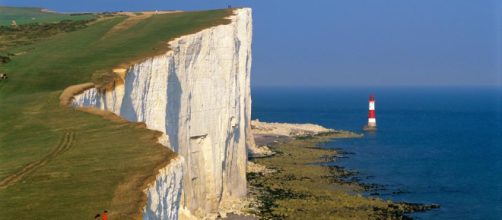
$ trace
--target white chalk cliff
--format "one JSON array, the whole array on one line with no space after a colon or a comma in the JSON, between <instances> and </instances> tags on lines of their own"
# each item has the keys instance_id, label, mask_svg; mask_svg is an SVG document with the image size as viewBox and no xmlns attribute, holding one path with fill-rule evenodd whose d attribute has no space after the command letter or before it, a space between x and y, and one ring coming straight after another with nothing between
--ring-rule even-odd
<instances>
[{"instance_id":1,"label":"white chalk cliff","mask_svg":"<svg viewBox=\"0 0 502 220\"><path fill-rule=\"evenodd\" d=\"M182 177L183 179L182 171L183 159L179 156L171 161L168 165L160 170L153 185L144 191L147 195L147 203L143 210L143 219L146 220L169 219L178 219L178 214L180 198L182 191Z\"/></svg>"},{"instance_id":2,"label":"white chalk cliff","mask_svg":"<svg viewBox=\"0 0 502 220\"><path fill-rule=\"evenodd\" d=\"M152 57L132 66L128 69L123 82L115 84L112 88L102 91L92 88L74 97L72 105L76 107L94 107L113 112L130 121L145 122L148 128L160 131L166 134L158 141L181 155L175 161L160 171L156 181L146 192L148 199L143 215L145 219L177 219L179 208L193 217L202 218L217 212L223 202L237 199L246 195L246 143L252 144L250 125L251 104L250 83L252 24L251 9L236 9L229 24L215 26L190 35L183 36L170 42L171 50L163 55Z\"/></svg>"}]
</instances>

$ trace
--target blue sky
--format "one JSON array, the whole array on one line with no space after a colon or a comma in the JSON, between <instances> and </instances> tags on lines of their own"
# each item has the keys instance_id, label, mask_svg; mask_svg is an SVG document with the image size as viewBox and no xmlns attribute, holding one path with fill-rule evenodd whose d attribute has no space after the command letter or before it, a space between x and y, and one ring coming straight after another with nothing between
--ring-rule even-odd
<instances>
[{"instance_id":1,"label":"blue sky","mask_svg":"<svg viewBox=\"0 0 502 220\"><path fill-rule=\"evenodd\" d=\"M352 0L341 1L337 0L233 0L150 0L146 1L132 0L96 0L74 1L46 0L0 0L0 5L31 6L39 6L63 12L119 10L170 10L174 9L191 10L222 8L228 4L252 7L254 11L254 30L252 83L256 86L276 85L287 86L333 86L350 85L367 86L408 85L502 85L502 0Z\"/></svg>"}]
</instances>

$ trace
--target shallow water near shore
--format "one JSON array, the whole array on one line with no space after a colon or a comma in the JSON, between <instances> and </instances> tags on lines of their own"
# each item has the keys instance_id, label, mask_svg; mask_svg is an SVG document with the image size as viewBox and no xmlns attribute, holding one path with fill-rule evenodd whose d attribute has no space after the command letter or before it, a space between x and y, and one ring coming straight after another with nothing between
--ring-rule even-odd
<instances>
[{"instance_id":1,"label":"shallow water near shore","mask_svg":"<svg viewBox=\"0 0 502 220\"><path fill-rule=\"evenodd\" d=\"M300 123L316 123L327 127L361 132L367 118L367 98L370 93L375 94L378 131L374 133L365 133L365 138L338 140L326 143L324 147L337 149L351 153L331 164L359 172L358 177L364 182L382 185L383 189L371 192L382 198L417 203L440 203L441 208L422 213L415 213L410 216L419 219L499 219L502 214L502 160L502 110L501 89L484 87L442 87L347 88L268 88L258 87L253 89L253 118L265 121Z\"/></svg>"}]
</instances>

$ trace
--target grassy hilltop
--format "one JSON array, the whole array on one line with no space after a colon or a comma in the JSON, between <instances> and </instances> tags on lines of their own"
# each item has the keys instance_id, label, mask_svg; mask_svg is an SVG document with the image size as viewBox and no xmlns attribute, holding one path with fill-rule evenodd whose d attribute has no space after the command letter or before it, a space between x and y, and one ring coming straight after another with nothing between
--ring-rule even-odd
<instances>
[{"instance_id":1,"label":"grassy hilltop","mask_svg":"<svg viewBox=\"0 0 502 220\"><path fill-rule=\"evenodd\" d=\"M45 9L32 7L0 7L0 25L11 25L11 21L16 21L17 25L32 23L47 23L58 22L62 20L87 20L91 19L95 16L91 14L62 14L49 11Z\"/></svg>"},{"instance_id":2,"label":"grassy hilltop","mask_svg":"<svg viewBox=\"0 0 502 220\"><path fill-rule=\"evenodd\" d=\"M21 44L0 36L0 54L8 54L10 61L0 65L0 72L6 72L10 79L0 81L0 199L1 219L58 219L92 219L97 212L107 209L114 219L129 219L138 217L144 201L143 190L146 184L156 173L156 168L167 163L174 154L164 147L156 143L157 132L148 130L141 124L106 120L98 116L59 106L59 96L64 88L72 85L90 81L94 73L110 72L113 67L130 63L166 50L166 42L182 35L196 32L208 27L229 22L225 18L231 14L232 10L214 10L210 11L144 15L140 14L105 16L71 30L57 31L39 39L35 38ZM0 24L9 24L12 18L30 18L37 10L1 7ZM69 15L52 14L40 17L52 23L67 19ZM97 17L86 14L84 20ZM18 23L20 29L26 19ZM15 34L22 34L8 29Z\"/></svg>"}]
</instances>

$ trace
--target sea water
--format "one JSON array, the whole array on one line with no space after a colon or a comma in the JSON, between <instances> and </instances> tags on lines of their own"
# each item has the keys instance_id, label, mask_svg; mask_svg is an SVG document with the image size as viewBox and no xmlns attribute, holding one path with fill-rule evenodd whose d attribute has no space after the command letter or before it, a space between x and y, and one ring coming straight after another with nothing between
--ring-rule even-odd
<instances>
[{"instance_id":1,"label":"sea water","mask_svg":"<svg viewBox=\"0 0 502 220\"><path fill-rule=\"evenodd\" d=\"M314 123L331 128L355 131L364 134L363 138L337 140L324 144L323 147L338 149L350 153L347 158L339 159L331 164L360 172L358 176L362 182L382 185L384 189L377 191L380 198L417 203L438 204L442 207L427 212L410 214L417 219L502 219L502 89L494 87L392 87L370 88L366 87L318 88L277 88L255 87L253 91L253 118L269 122ZM372 93L376 98L376 114L378 130L372 134L361 130L367 122L368 108L368 97Z\"/></svg>"}]
</instances>

